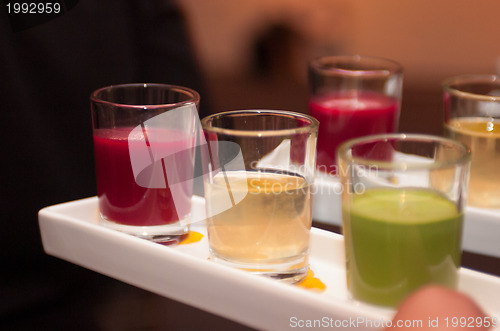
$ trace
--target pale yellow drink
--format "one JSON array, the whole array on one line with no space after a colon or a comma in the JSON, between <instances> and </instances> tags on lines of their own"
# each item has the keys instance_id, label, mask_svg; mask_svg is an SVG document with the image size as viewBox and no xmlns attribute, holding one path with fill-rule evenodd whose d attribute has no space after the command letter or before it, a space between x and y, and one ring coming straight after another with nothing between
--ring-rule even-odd
<instances>
[{"instance_id":1,"label":"pale yellow drink","mask_svg":"<svg viewBox=\"0 0 500 331\"><path fill-rule=\"evenodd\" d=\"M205 185L207 200L207 210L210 216L214 210L220 210L220 203L227 202L228 193L234 196L241 196L247 193L243 200L225 211L208 218L208 232L211 254L217 258L230 261L248 269L257 268L265 272L265 265L290 264L290 269L307 268L307 254L311 224L310 188L303 177L287 173L243 171L234 171L217 174L213 179L212 183Z\"/></svg>"},{"instance_id":2,"label":"pale yellow drink","mask_svg":"<svg viewBox=\"0 0 500 331\"><path fill-rule=\"evenodd\" d=\"M467 117L463 118L455 118L445 125L445 129L450 137L461 142L470 147L471 151L471 166L468 199L468 205L473 206L487 208L500 208L500 121L496 119L492 119L481 117Z\"/></svg>"}]
</instances>

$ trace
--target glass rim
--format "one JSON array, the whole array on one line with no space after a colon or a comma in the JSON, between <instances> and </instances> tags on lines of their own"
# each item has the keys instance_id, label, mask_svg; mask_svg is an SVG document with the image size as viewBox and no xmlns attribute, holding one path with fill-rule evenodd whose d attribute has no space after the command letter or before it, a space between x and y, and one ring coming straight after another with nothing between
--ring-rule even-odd
<instances>
[{"instance_id":1,"label":"glass rim","mask_svg":"<svg viewBox=\"0 0 500 331\"><path fill-rule=\"evenodd\" d=\"M388 170L419 170L447 168L459 164L464 164L470 161L471 155L470 148L458 141L448 138L428 134L406 133L396 133L392 134L382 134L372 135L351 139L341 144L338 149L338 158L347 161L348 164L355 164L367 166L373 166ZM402 161L379 161L368 158L354 157L349 153L355 144L366 143L381 141L389 141L391 140L421 142L434 142L451 146L455 146L461 152L459 156L443 161L428 163L414 163Z\"/></svg>"},{"instance_id":2,"label":"glass rim","mask_svg":"<svg viewBox=\"0 0 500 331\"><path fill-rule=\"evenodd\" d=\"M381 57L360 55L342 55L322 56L311 60L309 64L311 69L315 70L317 72L333 73L356 77L357 76L389 76L403 73L403 68L401 64L391 59ZM367 61L373 61L383 65L386 68L374 69L349 69L329 66L328 64L355 63L364 63Z\"/></svg>"},{"instance_id":3,"label":"glass rim","mask_svg":"<svg viewBox=\"0 0 500 331\"><path fill-rule=\"evenodd\" d=\"M90 94L90 99L92 102L110 105L112 106L121 107L144 109L144 108L153 109L167 107L165 106L171 107L184 105L189 104L198 104L200 100L200 96L198 92L190 88L178 85L171 84L155 83L126 83L124 84L108 85L95 90ZM188 100L177 102L172 103L154 104L130 104L115 102L104 100L98 97L99 93L109 90L127 88L140 88L140 87L144 88L153 87L167 89L174 91L182 92L187 95L188 94L192 94L192 100Z\"/></svg>"},{"instance_id":4,"label":"glass rim","mask_svg":"<svg viewBox=\"0 0 500 331\"><path fill-rule=\"evenodd\" d=\"M246 137L259 137L280 136L311 132L317 131L319 126L319 121L313 117L309 115L297 112L284 110L258 109L248 109L246 110L238 110L226 111L212 114L205 117L201 120L201 124L204 131L235 136ZM223 117L232 116L234 115L246 115L250 116L269 115L278 115L284 117L293 117L291 118L306 120L309 124L301 127L266 130L246 130L226 128L209 125L216 117Z\"/></svg>"},{"instance_id":5,"label":"glass rim","mask_svg":"<svg viewBox=\"0 0 500 331\"><path fill-rule=\"evenodd\" d=\"M461 75L450 77L446 79L442 82L442 87L444 91L456 96L469 97L467 98L475 99L481 101L491 101L496 102L500 101L500 95L498 96L487 95L464 91L457 87L452 87L453 84L458 85L476 83L497 83L500 89L500 76L492 74L473 74L469 75Z\"/></svg>"}]
</instances>

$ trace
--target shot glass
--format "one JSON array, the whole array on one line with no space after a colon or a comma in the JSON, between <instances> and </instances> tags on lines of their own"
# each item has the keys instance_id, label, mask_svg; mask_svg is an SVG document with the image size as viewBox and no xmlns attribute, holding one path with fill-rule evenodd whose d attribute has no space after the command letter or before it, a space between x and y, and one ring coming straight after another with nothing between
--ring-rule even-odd
<instances>
[{"instance_id":1,"label":"shot glass","mask_svg":"<svg viewBox=\"0 0 500 331\"><path fill-rule=\"evenodd\" d=\"M466 202L470 160L470 151L465 145L453 140L435 136L411 134L389 134L363 137L348 141L341 145L338 152L339 172L343 186L342 205L347 277L347 286L354 299L378 305L395 307L410 293L425 284L437 284L456 289L458 281L458 272L461 262L461 245L464 209Z\"/></svg>"},{"instance_id":2,"label":"shot glass","mask_svg":"<svg viewBox=\"0 0 500 331\"><path fill-rule=\"evenodd\" d=\"M309 109L310 115L318 119L321 124L319 130L317 148L317 162L319 173L336 174L336 150L342 142L361 136L396 132L398 127L402 92L403 68L397 63L388 59L355 55L353 56L333 56L321 57L310 62L309 67L309 82L310 92Z\"/></svg>"},{"instance_id":3,"label":"shot glass","mask_svg":"<svg viewBox=\"0 0 500 331\"><path fill-rule=\"evenodd\" d=\"M311 189L315 171L316 141L318 126L317 120L307 115L287 111L269 110L240 110L214 114L201 120L208 147L208 170L204 179L206 203L208 237L211 259L216 262L290 283L298 282L306 276L308 267L308 256L312 218Z\"/></svg>"},{"instance_id":4,"label":"shot glass","mask_svg":"<svg viewBox=\"0 0 500 331\"><path fill-rule=\"evenodd\" d=\"M196 137L200 129L197 109L200 97L196 91L180 86L157 84L124 84L104 87L93 92L90 97L92 116L98 201L101 222L104 226L139 237L163 244L177 243L188 232L190 220Z\"/></svg>"},{"instance_id":5,"label":"shot glass","mask_svg":"<svg viewBox=\"0 0 500 331\"><path fill-rule=\"evenodd\" d=\"M468 204L475 207L486 208L500 208L500 156L500 77L492 75L468 75L466 76L458 76L447 79L443 84L444 114L445 114L444 125L446 135L463 143L471 148L471 167Z\"/></svg>"}]
</instances>

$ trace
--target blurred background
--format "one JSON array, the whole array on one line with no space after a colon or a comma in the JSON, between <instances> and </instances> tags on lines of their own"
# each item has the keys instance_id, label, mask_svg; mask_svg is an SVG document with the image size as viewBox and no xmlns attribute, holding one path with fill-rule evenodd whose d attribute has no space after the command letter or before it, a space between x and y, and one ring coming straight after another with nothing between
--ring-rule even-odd
<instances>
[{"instance_id":1,"label":"blurred background","mask_svg":"<svg viewBox=\"0 0 500 331\"><path fill-rule=\"evenodd\" d=\"M13 30L3 2L0 12L0 96L2 102L2 142L1 217L0 260L4 269L0 275L0 330L13 330L246 330L246 327L128 285L44 254L38 233L37 211L45 206L95 195L92 137L88 96L92 90L109 84L137 82L157 82L184 85L198 90L202 97L200 116L219 111L247 108L272 108L308 112L307 62L317 56L358 54L390 58L402 64L405 70L400 131L440 134L442 126L441 80L459 74L500 73L500 52L498 15L500 8L499 0L426 0L412 1L390 0L212 0L208 1L190 0L123 1L119 0L68 0L66 14L23 30ZM500 275L500 262L476 254L464 253L463 265Z\"/></svg>"},{"instance_id":2,"label":"blurred background","mask_svg":"<svg viewBox=\"0 0 500 331\"><path fill-rule=\"evenodd\" d=\"M422 1L379 0L375 1L327 0L272 0L235 1L213 0L209 1L179 0L184 10L197 57L206 78L215 111L243 108L278 108L307 112L307 62L313 58L326 55L348 55L355 54L385 57L399 62L405 68L403 103L400 126L400 131L410 132L441 133L441 81L449 76L473 73L500 73L500 43L495 41L500 33L500 27L497 23L497 13L500 9L500 2L493 0L481 0L472 2L464 0Z\"/></svg>"}]
</instances>

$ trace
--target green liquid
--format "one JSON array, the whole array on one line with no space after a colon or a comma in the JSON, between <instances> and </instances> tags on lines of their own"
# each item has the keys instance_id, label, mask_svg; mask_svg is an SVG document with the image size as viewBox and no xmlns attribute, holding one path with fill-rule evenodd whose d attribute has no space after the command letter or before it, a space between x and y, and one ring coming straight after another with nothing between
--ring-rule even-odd
<instances>
[{"instance_id":1,"label":"green liquid","mask_svg":"<svg viewBox=\"0 0 500 331\"><path fill-rule=\"evenodd\" d=\"M371 303L388 306L396 306L412 291L425 284L439 284L453 288L457 286L461 254L462 215L457 209L454 203L436 192L422 189L368 189L362 194L354 196L350 209L344 208L344 233L346 244L347 278L348 286L354 298Z\"/></svg>"}]
</instances>

